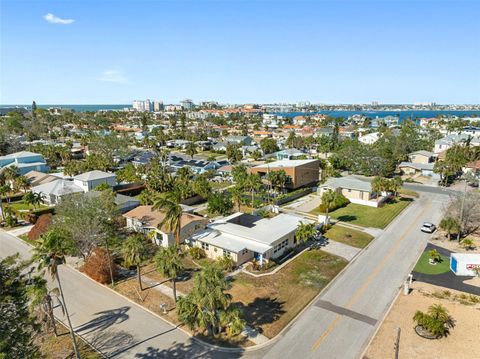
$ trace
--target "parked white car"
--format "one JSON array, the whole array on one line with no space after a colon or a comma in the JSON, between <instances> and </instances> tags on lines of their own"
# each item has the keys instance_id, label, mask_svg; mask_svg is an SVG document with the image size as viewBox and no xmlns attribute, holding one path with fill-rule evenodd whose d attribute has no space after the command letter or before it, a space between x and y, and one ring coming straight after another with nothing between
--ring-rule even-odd
<instances>
[{"instance_id":1,"label":"parked white car","mask_svg":"<svg viewBox=\"0 0 480 359\"><path fill-rule=\"evenodd\" d=\"M421 231L427 233L432 233L436 230L436 226L433 224L429 222L424 222L421 228Z\"/></svg>"}]
</instances>

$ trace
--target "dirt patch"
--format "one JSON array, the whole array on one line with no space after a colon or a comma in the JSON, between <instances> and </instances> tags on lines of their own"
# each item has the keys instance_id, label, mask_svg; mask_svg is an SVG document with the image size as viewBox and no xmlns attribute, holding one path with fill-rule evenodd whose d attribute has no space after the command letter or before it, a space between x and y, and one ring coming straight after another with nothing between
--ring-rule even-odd
<instances>
[{"instance_id":1,"label":"dirt patch","mask_svg":"<svg viewBox=\"0 0 480 359\"><path fill-rule=\"evenodd\" d=\"M463 293L424 283L415 282L412 293L408 296L400 295L368 348L364 359L381 359L394 357L394 345L397 333L397 328L401 327L399 359L428 359L432 358L441 359L448 359L452 358L463 359L480 358L480 343L477 338L480 331L480 304ZM431 304L441 304L446 308L455 321L455 326L447 337L436 340L423 339L414 332L415 323L411 319L417 310L426 311Z\"/></svg>"}]
</instances>

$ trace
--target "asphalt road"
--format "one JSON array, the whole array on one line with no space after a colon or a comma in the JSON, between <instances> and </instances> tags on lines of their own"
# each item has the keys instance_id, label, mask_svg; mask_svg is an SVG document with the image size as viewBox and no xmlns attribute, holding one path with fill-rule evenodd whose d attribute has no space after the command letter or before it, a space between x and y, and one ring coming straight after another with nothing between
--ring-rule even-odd
<instances>
[{"instance_id":1,"label":"asphalt road","mask_svg":"<svg viewBox=\"0 0 480 359\"><path fill-rule=\"evenodd\" d=\"M188 335L178 329L86 277L82 274L66 265L61 265L59 271L67 305L75 331L106 356L110 358L190 358L198 357L205 358L238 358L242 353L235 354L215 352L191 340ZM29 256L30 247L22 241L4 232L0 232L0 256L4 257L18 253L26 260ZM57 307L55 315L66 324L66 319Z\"/></svg>"},{"instance_id":2,"label":"asphalt road","mask_svg":"<svg viewBox=\"0 0 480 359\"><path fill-rule=\"evenodd\" d=\"M193 341L185 333L86 277L72 268L64 265L60 266L60 275L73 325L78 333L108 357L123 358L317 358L358 358L372 336L379 321L388 308L425 245L428 235L421 233L419 229L422 221L439 222L443 203L449 199L445 192L436 193L422 192L422 196L406 209L370 246L366 251L362 252L322 295L271 345L259 350L236 353L218 352ZM0 256L4 257L18 252L26 259L29 255L30 247L20 240L4 232L0 232ZM56 316L65 319L58 310Z\"/></svg>"},{"instance_id":3,"label":"asphalt road","mask_svg":"<svg viewBox=\"0 0 480 359\"><path fill-rule=\"evenodd\" d=\"M441 217L442 203L448 200L448 196L441 194L422 193L424 194L391 223L366 251L362 252L322 295L299 318L263 357L268 358L329 358L354 359L360 356L379 323L413 267L418 257L425 247L428 235L419 231L422 221L437 223Z\"/></svg>"}]
</instances>

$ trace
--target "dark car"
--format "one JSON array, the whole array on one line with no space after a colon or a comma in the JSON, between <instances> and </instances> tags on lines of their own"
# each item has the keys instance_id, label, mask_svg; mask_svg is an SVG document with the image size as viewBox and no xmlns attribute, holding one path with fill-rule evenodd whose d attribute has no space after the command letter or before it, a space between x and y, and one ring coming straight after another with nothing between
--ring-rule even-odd
<instances>
[{"instance_id":1,"label":"dark car","mask_svg":"<svg viewBox=\"0 0 480 359\"><path fill-rule=\"evenodd\" d=\"M436 226L433 224L429 222L424 222L421 228L421 231L427 233L432 233L436 230Z\"/></svg>"}]
</instances>

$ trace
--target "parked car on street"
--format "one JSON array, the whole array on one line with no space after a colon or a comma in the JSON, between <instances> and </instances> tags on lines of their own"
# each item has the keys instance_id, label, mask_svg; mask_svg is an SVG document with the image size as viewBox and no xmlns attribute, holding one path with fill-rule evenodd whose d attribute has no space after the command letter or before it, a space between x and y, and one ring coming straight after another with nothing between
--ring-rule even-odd
<instances>
[{"instance_id":1,"label":"parked car on street","mask_svg":"<svg viewBox=\"0 0 480 359\"><path fill-rule=\"evenodd\" d=\"M424 222L421 228L421 231L427 233L432 233L436 230L436 226L433 224L429 222Z\"/></svg>"}]
</instances>

